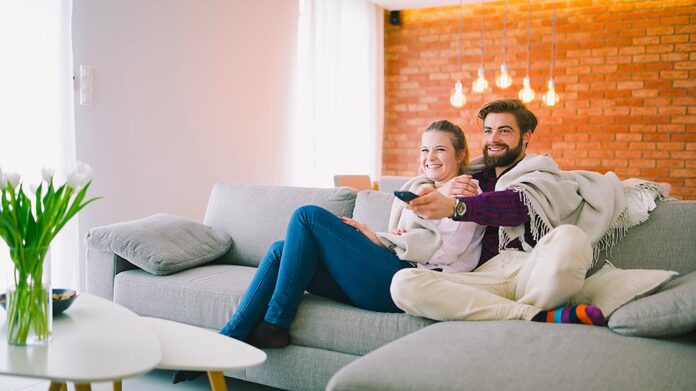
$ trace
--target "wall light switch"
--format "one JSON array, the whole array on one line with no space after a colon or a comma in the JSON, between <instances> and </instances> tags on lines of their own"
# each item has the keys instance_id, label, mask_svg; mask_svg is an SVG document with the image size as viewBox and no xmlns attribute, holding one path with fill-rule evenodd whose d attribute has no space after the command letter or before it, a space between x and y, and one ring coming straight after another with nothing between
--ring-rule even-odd
<instances>
[{"instance_id":1,"label":"wall light switch","mask_svg":"<svg viewBox=\"0 0 696 391\"><path fill-rule=\"evenodd\" d=\"M80 105L90 105L93 103L94 83L94 78L92 66L80 65Z\"/></svg>"}]
</instances>

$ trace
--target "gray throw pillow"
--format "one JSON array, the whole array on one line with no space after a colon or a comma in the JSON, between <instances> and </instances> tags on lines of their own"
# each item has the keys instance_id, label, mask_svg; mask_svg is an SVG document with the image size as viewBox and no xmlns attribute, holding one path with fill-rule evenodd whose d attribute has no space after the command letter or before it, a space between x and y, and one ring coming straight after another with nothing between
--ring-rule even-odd
<instances>
[{"instance_id":1,"label":"gray throw pillow","mask_svg":"<svg viewBox=\"0 0 696 391\"><path fill-rule=\"evenodd\" d=\"M233 243L229 235L205 225L176 216L165 214L157 214L142 219L94 228L90 230L85 239L85 244L90 248L102 251L113 252L133 264L154 275L167 275L211 261L220 257L228 251Z\"/></svg>"},{"instance_id":2,"label":"gray throw pillow","mask_svg":"<svg viewBox=\"0 0 696 391\"><path fill-rule=\"evenodd\" d=\"M696 271L668 282L657 294L639 299L620 308L609 319L608 326L611 330L619 334L629 336L656 337L664 337L680 335L696 330Z\"/></svg>"}]
</instances>

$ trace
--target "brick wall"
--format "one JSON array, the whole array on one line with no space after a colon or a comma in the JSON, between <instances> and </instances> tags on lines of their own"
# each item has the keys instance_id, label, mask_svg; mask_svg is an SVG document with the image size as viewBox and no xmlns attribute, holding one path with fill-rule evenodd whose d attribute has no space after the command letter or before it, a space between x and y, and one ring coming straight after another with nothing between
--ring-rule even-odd
<instances>
[{"instance_id":1,"label":"brick wall","mask_svg":"<svg viewBox=\"0 0 696 391\"><path fill-rule=\"evenodd\" d=\"M556 1L557 29L557 49L554 76L561 101L553 108L546 107L540 99L545 90L550 71L552 2L533 0L531 19L531 80L537 96L528 106L538 116L540 123L529 146L531 153L550 153L563 169L584 169L602 172L613 170L622 178L638 177L672 184L672 196L683 199L696 199L696 3L683 0L645 1L600 1L580 0ZM527 0L508 0L507 59L513 85L504 91L494 85L494 78L502 59L504 1L486 2L486 18L484 66L491 87L484 94L473 94L470 89L480 62L481 4L473 3L463 5L462 66L458 66L457 43L461 12L458 6L401 11L401 26L391 26L385 18L385 121L382 175L412 175L416 172L421 131L435 119L449 119L461 125L466 132L473 157L481 153L481 130L474 117L482 103L499 98L516 98L527 67ZM456 78L461 78L468 101L462 109L455 109L448 104Z\"/></svg>"}]
</instances>

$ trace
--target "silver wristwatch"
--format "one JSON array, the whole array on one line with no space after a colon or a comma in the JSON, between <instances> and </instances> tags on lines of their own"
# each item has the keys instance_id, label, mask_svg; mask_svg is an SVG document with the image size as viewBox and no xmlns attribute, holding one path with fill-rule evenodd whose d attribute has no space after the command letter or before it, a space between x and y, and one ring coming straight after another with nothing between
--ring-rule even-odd
<instances>
[{"instance_id":1,"label":"silver wristwatch","mask_svg":"<svg viewBox=\"0 0 696 391\"><path fill-rule=\"evenodd\" d=\"M457 198L454 205L452 218L454 219L463 217L466 212L467 206L466 208L466 204L459 199Z\"/></svg>"}]
</instances>

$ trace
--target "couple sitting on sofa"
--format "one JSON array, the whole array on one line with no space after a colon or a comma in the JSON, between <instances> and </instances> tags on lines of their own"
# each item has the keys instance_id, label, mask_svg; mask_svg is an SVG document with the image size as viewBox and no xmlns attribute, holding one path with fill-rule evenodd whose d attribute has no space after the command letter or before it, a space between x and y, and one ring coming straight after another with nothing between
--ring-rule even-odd
<instances>
[{"instance_id":1,"label":"couple sitting on sofa","mask_svg":"<svg viewBox=\"0 0 696 391\"><path fill-rule=\"evenodd\" d=\"M436 121L423 132L419 166L424 174L408 181L403 188L421 195L407 204L396 199L392 207L388 232L374 232L365 224L343 216L336 216L320 207L304 206L295 211L288 226L285 240L274 243L263 258L240 304L220 333L263 348L279 348L289 345L289 329L305 291L374 311L391 312L403 311L437 320L494 320L517 319L564 323L605 324L601 309L590 305L563 307L582 287L586 273L592 265L593 254L612 245L619 233L638 222L629 215L624 186L613 173L562 172L549 157L524 153L537 124L536 116L517 100L500 100L486 104L477 115L483 122L484 141L483 156L468 163L468 150L462 129L447 121ZM630 188L654 198L660 194L658 186L641 183ZM175 382L195 377L197 373L182 371L175 373Z\"/></svg>"}]
</instances>

